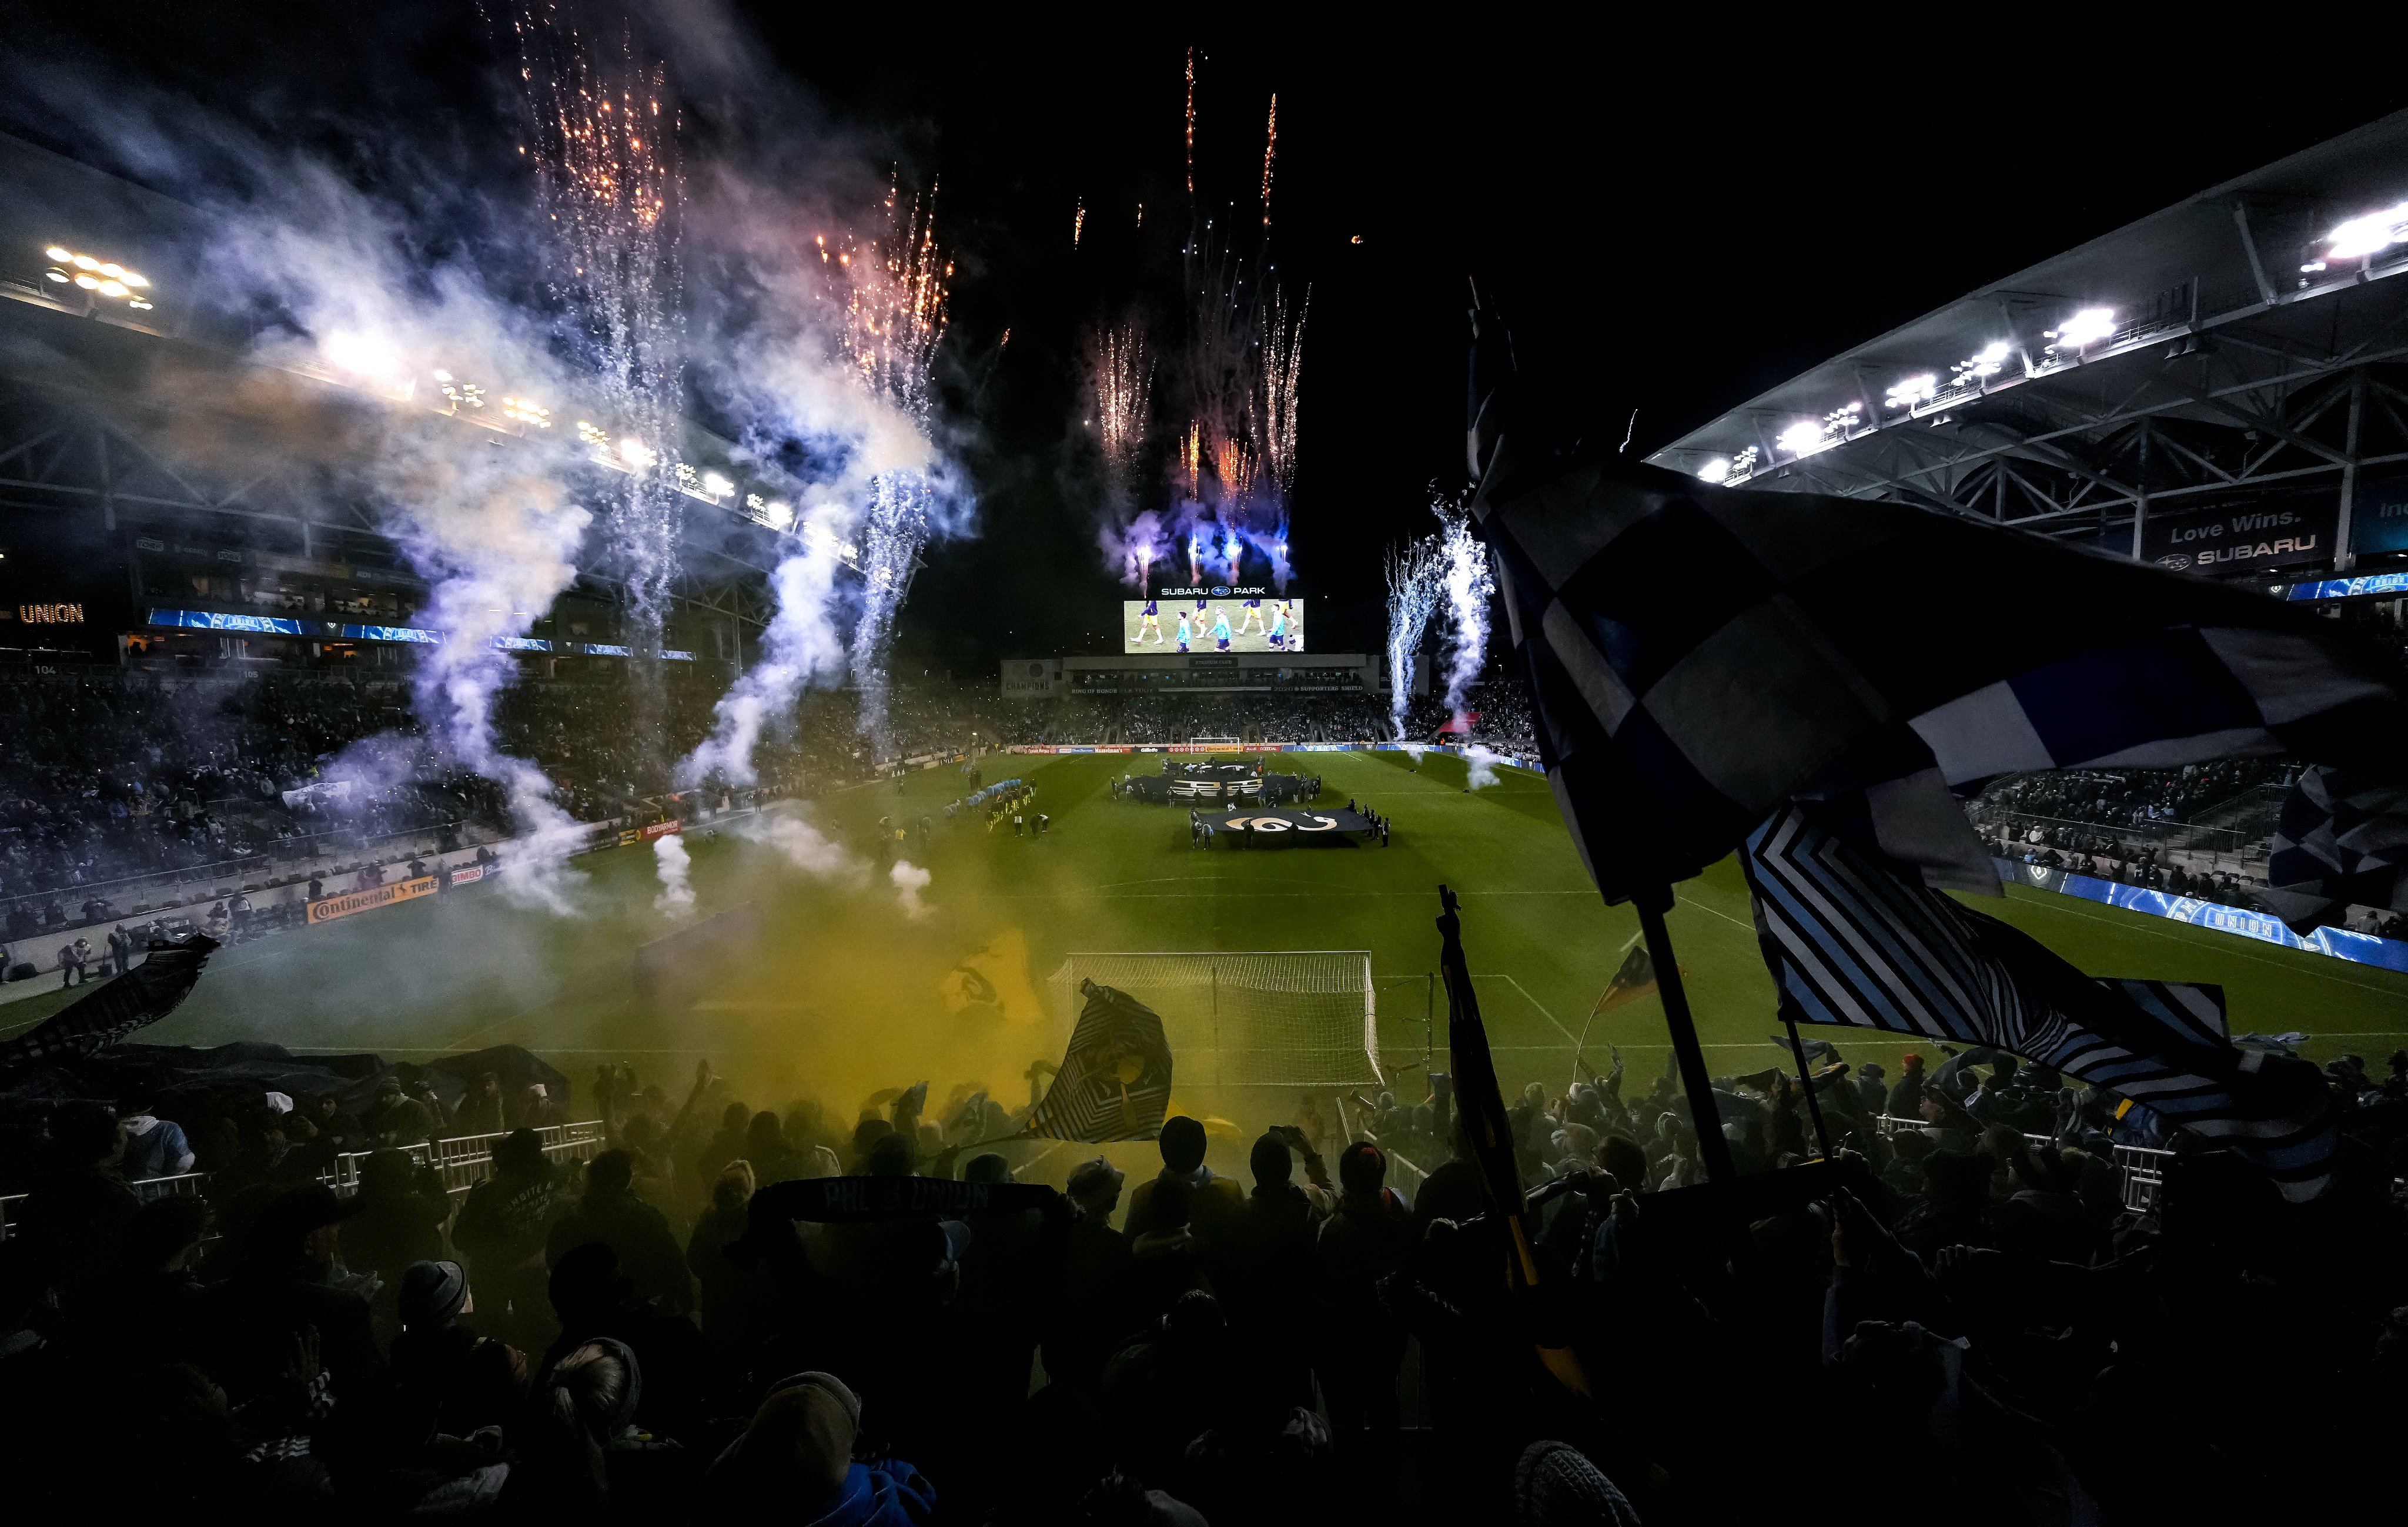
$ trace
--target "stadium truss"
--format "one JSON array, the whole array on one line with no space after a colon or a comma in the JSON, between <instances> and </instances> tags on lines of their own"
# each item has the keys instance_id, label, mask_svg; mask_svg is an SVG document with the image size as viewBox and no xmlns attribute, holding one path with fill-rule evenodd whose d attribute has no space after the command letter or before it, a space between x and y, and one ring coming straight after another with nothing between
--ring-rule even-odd
<instances>
[{"instance_id":1,"label":"stadium truss","mask_svg":"<svg viewBox=\"0 0 2408 1527\"><path fill-rule=\"evenodd\" d=\"M2346 573L2364 552L2401 549L2369 538L2364 512L2371 478L2391 479L2408 460L2408 113L2401 113L2247 175L1979 291L1820 365L1682 437L1649 460L1718 483L1908 502L2162 561L2164 521L2197 512L2298 506L2329 532L2317 554L2286 561ZM2228 571L2260 573L2246 558Z\"/></svg>"},{"instance_id":2,"label":"stadium truss","mask_svg":"<svg viewBox=\"0 0 2408 1527\"><path fill-rule=\"evenodd\" d=\"M125 521L273 527L302 556L337 555L347 542L384 539L367 505L327 491L311 450L265 433L236 451L224 450L226 419L144 402L141 398L0 377L0 511L86 514L113 533ZM766 567L705 536L690 536L671 596L680 606L760 628L771 615ZM615 591L620 580L590 564L579 576L587 588ZM214 449L195 452L189 443L205 433ZM249 464L232 474L217 464L235 457Z\"/></svg>"},{"instance_id":3,"label":"stadium truss","mask_svg":"<svg viewBox=\"0 0 2408 1527\"><path fill-rule=\"evenodd\" d=\"M122 524L183 527L305 558L337 559L385 541L372 507L343 492L340 450L365 409L379 409L386 423L429 430L478 430L477 441L530 454L545 472L607 495L625 474L582 441L550 435L504 409L474 410L431 396L396 409L368 390L251 359L251 335L226 315L205 316L185 290L202 277L186 266L208 220L193 207L5 134L0 140L0 511L46 517L84 516L113 536ZM747 492L733 446L687 419L674 421L661 479L688 507L672 602L685 610L759 629L773 614L767 578L795 521L775 482L754 481ZM151 269L142 302L128 307L40 275L44 242L71 235ZM583 592L616 599L624 587L591 546L579 575ZM858 568L858 550L845 547L843 560Z\"/></svg>"}]
</instances>

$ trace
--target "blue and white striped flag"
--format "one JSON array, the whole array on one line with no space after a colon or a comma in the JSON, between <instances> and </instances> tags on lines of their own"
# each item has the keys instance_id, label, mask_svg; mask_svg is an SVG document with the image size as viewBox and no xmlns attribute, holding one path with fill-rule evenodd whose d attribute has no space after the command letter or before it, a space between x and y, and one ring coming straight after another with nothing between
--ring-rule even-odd
<instances>
[{"instance_id":1,"label":"blue and white striped flag","mask_svg":"<svg viewBox=\"0 0 2408 1527\"><path fill-rule=\"evenodd\" d=\"M1995 873L1946 795L2003 773L2091 766L2169 766L2233 756L2287 754L2394 779L2408 778L2408 684L2372 648L2336 624L2264 596L1911 504L1723 489L1593 450L1557 451L1519 416L1504 335L1488 315L1476 315L1469 443L1476 521L1497 561L1516 651L1530 679L1541 750L1562 812L1608 901L1697 875L1794 795L1867 790L1883 849L1925 870L1931 883L1996 889Z\"/></svg>"},{"instance_id":2,"label":"blue and white striped flag","mask_svg":"<svg viewBox=\"0 0 2408 1527\"><path fill-rule=\"evenodd\" d=\"M1790 803L1751 834L1742 863L1754 894L1759 939L1785 1012L1797 1022L1874 1028L2003 1049L2144 1105L2172 1123L2266 1170L2288 1199L2313 1198L2327 1183L2338 1135L2336 1106L2315 1065L2229 1044L2219 989L2166 982L2091 979L2021 932L1925 886L1911 872L1842 828L1843 814L1827 803Z\"/></svg>"}]
</instances>

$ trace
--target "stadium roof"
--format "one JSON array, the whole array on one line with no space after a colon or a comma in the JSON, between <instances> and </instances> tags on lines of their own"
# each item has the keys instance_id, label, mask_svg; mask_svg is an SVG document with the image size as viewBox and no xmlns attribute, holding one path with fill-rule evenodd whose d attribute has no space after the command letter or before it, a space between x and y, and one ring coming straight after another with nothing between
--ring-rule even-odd
<instances>
[{"instance_id":1,"label":"stadium roof","mask_svg":"<svg viewBox=\"0 0 2408 1527\"><path fill-rule=\"evenodd\" d=\"M0 134L0 510L98 511L113 528L120 515L147 515L291 529L304 551L351 534L382 535L372 510L331 492L312 460L347 436L338 418L345 408L398 407L427 429L478 428L568 470L633 473L615 430L574 421L573 400L562 399L557 429L502 409L449 403L428 378L417 378L406 401L318 365L268 366L254 358L251 335L193 299L208 217L193 207L8 135ZM758 627L768 616L765 578L778 535L795 527L789 483L761 480L726 440L682 418L656 468L677 492L724 516L685 521L686 562L672 597ZM582 569L589 580L615 582L597 564ZM857 566L858 552L848 545L839 555Z\"/></svg>"},{"instance_id":2,"label":"stadium roof","mask_svg":"<svg viewBox=\"0 0 2408 1527\"><path fill-rule=\"evenodd\" d=\"M2340 515L2326 564L2349 567L2349 511L2363 471L2408 462L2408 397L2392 364L2408 358L2408 283L2387 279L2408 270L2408 112L2401 112L2242 177L1987 286L1820 364L1693 431L1648 458L1656 464L1736 485L1911 501L2053 534L2078 533L2139 555L2147 521L2321 493Z\"/></svg>"}]
</instances>

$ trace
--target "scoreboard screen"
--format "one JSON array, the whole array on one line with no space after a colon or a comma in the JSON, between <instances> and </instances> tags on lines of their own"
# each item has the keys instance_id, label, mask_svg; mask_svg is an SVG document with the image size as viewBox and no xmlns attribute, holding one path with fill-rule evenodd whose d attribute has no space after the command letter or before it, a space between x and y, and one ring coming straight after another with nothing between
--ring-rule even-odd
<instances>
[{"instance_id":1,"label":"scoreboard screen","mask_svg":"<svg viewBox=\"0 0 2408 1527\"><path fill-rule=\"evenodd\" d=\"M1124 651L1132 654L1305 652L1304 600L1293 595L1281 595L1270 589L1220 588L1161 593L1151 600L1124 602Z\"/></svg>"}]
</instances>

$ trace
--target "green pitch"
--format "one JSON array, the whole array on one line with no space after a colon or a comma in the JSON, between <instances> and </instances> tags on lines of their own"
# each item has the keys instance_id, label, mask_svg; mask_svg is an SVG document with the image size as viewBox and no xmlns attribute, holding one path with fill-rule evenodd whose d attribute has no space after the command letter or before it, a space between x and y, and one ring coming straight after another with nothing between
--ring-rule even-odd
<instances>
[{"instance_id":1,"label":"green pitch","mask_svg":"<svg viewBox=\"0 0 2408 1527\"><path fill-rule=\"evenodd\" d=\"M1465 940L1504 1081L1566 1083L1582 1034L1598 1065L1619 1045L1636 1077L1662 1068L1669 1047L1656 999L1628 1003L1590 1023L1590 1011L1637 929L1631 910L1604 906L1588 884L1542 778L1509 770L1498 786L1467 794L1462 762L1433 754L1416 770L1403 754L1310 754L1287 762L1324 773L1330 801L1356 798L1394 820L1393 846L1191 849L1184 808L1115 801L1105 787L1119 773L1158 767L1156 755L986 759L984 778L1028 777L1053 831L1027 838L941 816L964 783L950 767L845 792L810 808L810 819L856 859L854 872L832 881L798 870L771 847L731 838L693 843L693 877L702 916L756 903L765 935L752 949L695 958L685 984L649 1000L630 981L632 950L678 926L652 905L658 887L650 849L623 849L580 860L575 917L524 909L482 888L229 949L185 1007L146 1036L162 1044L269 1039L294 1048L419 1057L509 1040L552 1057L582 1086L599 1060L626 1060L676 1093L696 1059L708 1057L758 1106L812 1095L845 1113L874 1091L927 1077L938 1099L957 1083L980 1083L1016 1102L1030 1060L1057 1053L1068 1025L1045 984L1068 950L1370 949L1383 1056L1391 1068L1425 1054L1440 881L1462 893ZM2408 1039L2408 978L2042 892L2014 890L2002 914L2091 973L2218 982L2229 992L2234 1032L2306 1030L2316 1057L2356 1049L2374 1063ZM1722 1074L1779 1063L1770 983L1756 949L1742 877L1727 862L1683 887L1670 921L1712 1067ZM901 854L929 871L920 916L910 915L881 858L880 816L910 827ZM1826 1029L1845 1058L1898 1067L1898 1038ZM20 1029L57 1003L49 996L0 1008L0 1033ZM915 826L924 814L937 824L924 851Z\"/></svg>"}]
</instances>

